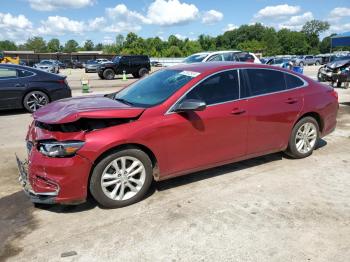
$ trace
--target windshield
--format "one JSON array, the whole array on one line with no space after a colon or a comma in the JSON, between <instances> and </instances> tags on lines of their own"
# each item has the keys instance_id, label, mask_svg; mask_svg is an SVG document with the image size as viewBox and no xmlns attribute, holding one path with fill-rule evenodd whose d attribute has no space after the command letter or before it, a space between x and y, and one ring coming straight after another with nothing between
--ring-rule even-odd
<instances>
[{"instance_id":1,"label":"windshield","mask_svg":"<svg viewBox=\"0 0 350 262\"><path fill-rule=\"evenodd\" d=\"M338 56L340 57L335 57L334 60L330 60L333 61L337 61L346 60L350 59L350 56Z\"/></svg>"},{"instance_id":2,"label":"windshield","mask_svg":"<svg viewBox=\"0 0 350 262\"><path fill-rule=\"evenodd\" d=\"M118 100L124 103L139 107L151 107L161 103L168 99L170 96L195 77L199 75L199 73L190 71L172 70L160 70L138 81L126 88L121 91L115 95L114 99Z\"/></svg>"},{"instance_id":3,"label":"windshield","mask_svg":"<svg viewBox=\"0 0 350 262\"><path fill-rule=\"evenodd\" d=\"M53 64L53 62L48 60L44 60L39 63L41 64Z\"/></svg>"},{"instance_id":4,"label":"windshield","mask_svg":"<svg viewBox=\"0 0 350 262\"><path fill-rule=\"evenodd\" d=\"M208 56L208 54L196 54L192 55L184 59L186 60L182 61L185 63L192 63L201 62L205 59L204 58Z\"/></svg>"},{"instance_id":5,"label":"windshield","mask_svg":"<svg viewBox=\"0 0 350 262\"><path fill-rule=\"evenodd\" d=\"M121 56L115 56L114 58L113 56L112 62L115 63L119 63L119 62L121 58Z\"/></svg>"}]
</instances>

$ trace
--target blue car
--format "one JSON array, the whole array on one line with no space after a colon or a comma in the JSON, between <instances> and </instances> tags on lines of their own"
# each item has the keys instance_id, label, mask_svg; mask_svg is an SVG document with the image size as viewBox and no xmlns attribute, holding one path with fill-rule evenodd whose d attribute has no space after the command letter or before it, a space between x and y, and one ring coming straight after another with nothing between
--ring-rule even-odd
<instances>
[{"instance_id":1,"label":"blue car","mask_svg":"<svg viewBox=\"0 0 350 262\"><path fill-rule=\"evenodd\" d=\"M41 70L25 66L9 64L0 64L0 110L25 108L28 112L33 112L44 106L50 102L64 98L71 97L71 90L66 80L66 76L63 76L46 72Z\"/></svg>"}]
</instances>

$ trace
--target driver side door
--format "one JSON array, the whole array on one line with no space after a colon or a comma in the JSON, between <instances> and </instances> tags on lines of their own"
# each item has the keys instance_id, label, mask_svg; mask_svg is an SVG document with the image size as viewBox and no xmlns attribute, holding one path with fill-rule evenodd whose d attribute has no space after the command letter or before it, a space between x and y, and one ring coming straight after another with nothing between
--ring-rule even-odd
<instances>
[{"instance_id":1,"label":"driver side door","mask_svg":"<svg viewBox=\"0 0 350 262\"><path fill-rule=\"evenodd\" d=\"M167 160L167 171L163 176L174 176L177 174L187 173L196 170L208 168L225 162L229 162L245 154L246 150L247 127L248 119L245 113L245 101L239 101L240 91L239 79L237 70L230 70L215 74L207 78L187 92L178 103L188 99L194 99L204 101L207 105L206 109L202 111L193 111L180 113L172 112L167 113L163 122L163 126L160 137L168 137L163 143L168 153Z\"/></svg>"}]
</instances>

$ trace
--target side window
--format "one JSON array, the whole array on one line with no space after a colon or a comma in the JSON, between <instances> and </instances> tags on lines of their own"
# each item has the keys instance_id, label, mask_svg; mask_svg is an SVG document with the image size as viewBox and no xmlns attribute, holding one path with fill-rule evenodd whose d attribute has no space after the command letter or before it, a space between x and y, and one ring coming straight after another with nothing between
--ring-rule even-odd
<instances>
[{"instance_id":1,"label":"side window","mask_svg":"<svg viewBox=\"0 0 350 262\"><path fill-rule=\"evenodd\" d=\"M285 73L285 77L287 88L287 89L291 89L303 86L304 84L304 82L299 78L287 73Z\"/></svg>"},{"instance_id":2,"label":"side window","mask_svg":"<svg viewBox=\"0 0 350 262\"><path fill-rule=\"evenodd\" d=\"M16 69L6 68L0 68L0 79L16 78L17 77L17 73Z\"/></svg>"},{"instance_id":3,"label":"side window","mask_svg":"<svg viewBox=\"0 0 350 262\"><path fill-rule=\"evenodd\" d=\"M246 75L248 79L249 85L249 89L248 96L254 96L271 93L281 91L286 89L286 84L284 78L284 73L280 71L275 70L261 69L246 69Z\"/></svg>"},{"instance_id":4,"label":"side window","mask_svg":"<svg viewBox=\"0 0 350 262\"><path fill-rule=\"evenodd\" d=\"M209 58L208 61L224 61L222 59L222 55L220 54L216 55L215 55Z\"/></svg>"},{"instance_id":5,"label":"side window","mask_svg":"<svg viewBox=\"0 0 350 262\"><path fill-rule=\"evenodd\" d=\"M233 58L233 54L231 53L224 53L223 55L224 61L234 61Z\"/></svg>"},{"instance_id":6,"label":"side window","mask_svg":"<svg viewBox=\"0 0 350 262\"><path fill-rule=\"evenodd\" d=\"M216 74L208 78L198 85L187 94L184 99L199 99L205 101L207 105L225 102L237 99L239 99L239 86L238 75L237 70L231 70L233 71L228 71Z\"/></svg>"},{"instance_id":7,"label":"side window","mask_svg":"<svg viewBox=\"0 0 350 262\"><path fill-rule=\"evenodd\" d=\"M28 77L33 75L35 74L31 72L26 70L18 70L18 76L21 77Z\"/></svg>"}]
</instances>

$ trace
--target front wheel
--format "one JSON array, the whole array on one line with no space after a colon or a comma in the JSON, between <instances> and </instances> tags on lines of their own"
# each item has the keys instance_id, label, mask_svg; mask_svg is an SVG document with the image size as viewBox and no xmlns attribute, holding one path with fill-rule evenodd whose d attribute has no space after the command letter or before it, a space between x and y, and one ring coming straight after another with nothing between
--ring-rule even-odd
<instances>
[{"instance_id":1,"label":"front wheel","mask_svg":"<svg viewBox=\"0 0 350 262\"><path fill-rule=\"evenodd\" d=\"M145 68L141 68L138 73L138 76L141 78L149 73L149 71Z\"/></svg>"},{"instance_id":2,"label":"front wheel","mask_svg":"<svg viewBox=\"0 0 350 262\"><path fill-rule=\"evenodd\" d=\"M90 181L90 191L92 195L99 204L107 208L117 208L126 206L140 201L146 194L152 182L153 178L152 172L153 172L151 160L146 153L138 149L127 149L114 152L107 156L98 163L94 169Z\"/></svg>"},{"instance_id":3,"label":"front wheel","mask_svg":"<svg viewBox=\"0 0 350 262\"><path fill-rule=\"evenodd\" d=\"M289 140L288 147L286 153L290 156L297 159L306 157L311 155L317 144L319 137L319 126L316 120L312 117L304 117L295 125L293 129Z\"/></svg>"}]
</instances>

